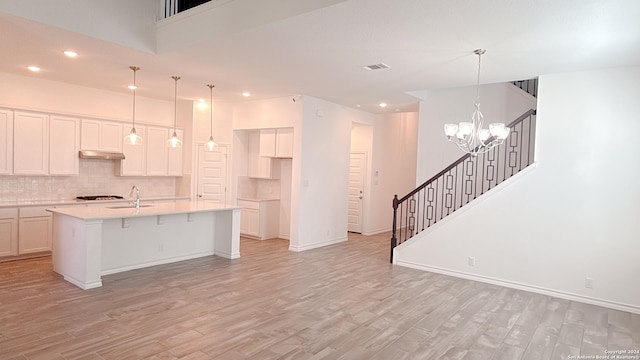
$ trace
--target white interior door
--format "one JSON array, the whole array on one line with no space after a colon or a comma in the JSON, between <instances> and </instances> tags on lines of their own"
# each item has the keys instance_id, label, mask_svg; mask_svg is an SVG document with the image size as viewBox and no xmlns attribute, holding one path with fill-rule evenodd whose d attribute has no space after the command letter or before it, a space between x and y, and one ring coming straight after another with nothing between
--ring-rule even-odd
<instances>
[{"instance_id":1,"label":"white interior door","mask_svg":"<svg viewBox=\"0 0 640 360\"><path fill-rule=\"evenodd\" d=\"M198 200L204 200L219 203L226 204L227 174L227 163L228 151L226 146L216 146L213 152L205 151L205 145L198 145L198 165L197 194Z\"/></svg>"},{"instance_id":2,"label":"white interior door","mask_svg":"<svg viewBox=\"0 0 640 360\"><path fill-rule=\"evenodd\" d=\"M362 213L364 189L364 178L366 163L366 154L362 152L352 152L350 156L349 188L348 191L348 231L351 232L362 233Z\"/></svg>"}]
</instances>

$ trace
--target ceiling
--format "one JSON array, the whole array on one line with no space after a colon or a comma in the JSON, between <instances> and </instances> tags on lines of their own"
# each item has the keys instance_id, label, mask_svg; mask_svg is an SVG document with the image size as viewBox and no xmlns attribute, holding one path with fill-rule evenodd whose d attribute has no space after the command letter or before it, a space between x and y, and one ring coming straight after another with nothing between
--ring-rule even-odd
<instances>
[{"instance_id":1,"label":"ceiling","mask_svg":"<svg viewBox=\"0 0 640 360\"><path fill-rule=\"evenodd\" d=\"M174 96L172 74L181 76L178 93L180 99L210 98L206 83L215 83L214 101L248 101L239 94L246 90L254 94L248 99L260 99L285 96L308 95L374 113L415 110L418 99L437 89L474 85L476 80L477 59L473 49L484 48L488 51L482 58L481 83L492 83L531 78L541 75L640 64L640 0L354 0L317 2L323 6L295 11L284 7L288 0L270 0L271 4L282 3L282 8L271 8L272 15L242 17L228 9L230 5L212 6L208 10L225 20L216 24L216 32L205 30L196 37L184 32L168 40L159 31L194 23L203 10L194 9L178 15L178 20L166 19L153 26L151 39L144 46L87 35L90 31L72 31L0 11L0 72L10 73L126 93L132 77L129 65L141 66L138 76L139 95L170 100ZM81 54L75 59L64 58L60 52L70 47ZM362 66L379 63L387 64L390 69L367 71ZM36 62L43 70L32 74L24 67ZM383 110L377 105L385 101L389 106Z\"/></svg>"}]
</instances>

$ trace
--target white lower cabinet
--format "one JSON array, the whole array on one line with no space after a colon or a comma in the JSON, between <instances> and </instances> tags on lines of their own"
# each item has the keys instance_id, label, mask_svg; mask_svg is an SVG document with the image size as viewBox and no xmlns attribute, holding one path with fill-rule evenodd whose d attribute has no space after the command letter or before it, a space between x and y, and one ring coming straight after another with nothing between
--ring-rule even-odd
<instances>
[{"instance_id":1,"label":"white lower cabinet","mask_svg":"<svg viewBox=\"0 0 640 360\"><path fill-rule=\"evenodd\" d=\"M51 251L52 235L52 214L46 211L46 207L28 207L28 208L19 208L18 251L19 254L25 254Z\"/></svg>"},{"instance_id":2,"label":"white lower cabinet","mask_svg":"<svg viewBox=\"0 0 640 360\"><path fill-rule=\"evenodd\" d=\"M0 257L9 256L14 256L18 255L18 208L13 209L0 209Z\"/></svg>"},{"instance_id":3,"label":"white lower cabinet","mask_svg":"<svg viewBox=\"0 0 640 360\"><path fill-rule=\"evenodd\" d=\"M240 229L242 235L255 238L262 240L274 238L278 237L279 231L279 200L238 200L238 206L242 207Z\"/></svg>"},{"instance_id":4,"label":"white lower cabinet","mask_svg":"<svg viewBox=\"0 0 640 360\"><path fill-rule=\"evenodd\" d=\"M241 213L241 229L240 227L241 234L255 237L259 237L259 211L255 209L248 209L244 208Z\"/></svg>"}]
</instances>

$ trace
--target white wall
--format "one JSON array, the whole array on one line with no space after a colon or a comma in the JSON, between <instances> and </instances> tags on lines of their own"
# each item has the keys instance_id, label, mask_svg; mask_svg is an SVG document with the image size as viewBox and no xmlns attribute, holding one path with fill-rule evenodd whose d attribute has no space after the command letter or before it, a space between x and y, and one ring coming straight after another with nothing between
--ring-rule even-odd
<instances>
[{"instance_id":1,"label":"white wall","mask_svg":"<svg viewBox=\"0 0 640 360\"><path fill-rule=\"evenodd\" d=\"M1 0L0 5L0 11L29 19L89 36L148 52L155 52L155 0L112 0L108 1L100 0L53 0Z\"/></svg>"},{"instance_id":2,"label":"white wall","mask_svg":"<svg viewBox=\"0 0 640 360\"><path fill-rule=\"evenodd\" d=\"M77 116L128 122L132 121L132 94L123 92L113 92L35 78L19 76L0 72L0 106L4 107L17 108ZM174 120L174 102L147 98L136 95L136 122L143 124L154 124L166 126L173 126ZM181 110L185 106L179 106L179 119L183 119L185 115L190 117L191 109Z\"/></svg>"},{"instance_id":3,"label":"white wall","mask_svg":"<svg viewBox=\"0 0 640 360\"><path fill-rule=\"evenodd\" d=\"M373 159L371 173L372 178L371 182L373 191L370 204L370 219L366 234L373 234L391 230L392 220L392 200L394 195L402 196L415 188L417 155L418 113L394 113L381 116L374 127L373 150Z\"/></svg>"},{"instance_id":4,"label":"white wall","mask_svg":"<svg viewBox=\"0 0 640 360\"><path fill-rule=\"evenodd\" d=\"M363 116L362 112L305 95L302 118L294 126L294 131L300 135L294 138L294 154L292 166L292 194L290 250L300 251L347 240L347 218L348 180L351 126L353 120Z\"/></svg>"},{"instance_id":5,"label":"white wall","mask_svg":"<svg viewBox=\"0 0 640 360\"><path fill-rule=\"evenodd\" d=\"M418 156L416 179L416 186L421 184L464 155L455 145L446 141L443 128L445 123L458 123L464 121L470 121L474 108L476 93L476 86L460 88L446 89L430 92L429 97L420 103L419 117ZM485 129L489 123L500 122L507 124L514 120L528 110L536 108L535 99L509 83L500 84L482 85L480 89L480 98L481 108L485 121Z\"/></svg>"},{"instance_id":6,"label":"white wall","mask_svg":"<svg viewBox=\"0 0 640 360\"><path fill-rule=\"evenodd\" d=\"M637 184L640 173L637 157L637 135L640 131L637 113L637 101L640 97L640 83L628 79L640 79L640 66L585 72L541 76L539 80L538 123L536 154L537 167L522 176L504 183L502 190L483 195L484 199L435 226L423 236L405 243L397 251L398 264L471 278L640 313L640 286L637 278L640 273L640 246L639 237L640 191ZM594 279L594 289L585 289L585 277ZM475 267L467 267L468 256L475 256L477 263Z\"/></svg>"}]
</instances>

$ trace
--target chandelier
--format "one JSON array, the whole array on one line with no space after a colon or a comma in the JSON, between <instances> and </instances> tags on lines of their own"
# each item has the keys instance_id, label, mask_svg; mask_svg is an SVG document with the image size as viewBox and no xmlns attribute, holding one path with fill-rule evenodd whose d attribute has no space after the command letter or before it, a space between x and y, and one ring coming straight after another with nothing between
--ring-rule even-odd
<instances>
[{"instance_id":1,"label":"chandelier","mask_svg":"<svg viewBox=\"0 0 640 360\"><path fill-rule=\"evenodd\" d=\"M448 141L455 143L462 151L469 154L474 157L478 154L482 154L503 143L508 136L510 131L509 127L505 127L504 123L490 123L488 129L483 128L484 119L480 109L479 93L480 81L481 56L486 52L484 49L478 49L473 52L478 56L478 70L476 92L475 109L471 118L471 122L461 122L458 124L444 124L444 131Z\"/></svg>"}]
</instances>

